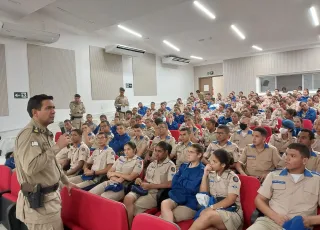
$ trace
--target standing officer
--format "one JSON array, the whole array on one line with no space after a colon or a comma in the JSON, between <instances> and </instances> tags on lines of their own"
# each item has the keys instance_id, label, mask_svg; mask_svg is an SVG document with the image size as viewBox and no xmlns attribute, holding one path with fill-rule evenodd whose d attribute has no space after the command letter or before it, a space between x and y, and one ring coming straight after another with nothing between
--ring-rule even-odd
<instances>
[{"instance_id":1,"label":"standing officer","mask_svg":"<svg viewBox=\"0 0 320 230\"><path fill-rule=\"evenodd\" d=\"M83 114L87 113L86 112L85 107L83 103L80 98L82 97L78 94L75 94L74 99L74 101L71 101L69 106L70 110L70 114L73 127L74 127L77 129L81 129L81 125L83 122Z\"/></svg>"},{"instance_id":2,"label":"standing officer","mask_svg":"<svg viewBox=\"0 0 320 230\"><path fill-rule=\"evenodd\" d=\"M21 191L19 192L16 209L17 218L26 224L29 229L46 230L50 229L59 230L63 230L63 224L61 218L61 200L59 192L57 191L60 181L70 190L74 185L70 183L57 162L56 157L58 152L69 144L69 139L66 134L61 136L55 145L48 136L49 132L47 126L54 122L55 112L55 107L53 103L53 97L42 94L31 97L28 103L27 110L31 119L30 123L18 134L15 144L15 159L18 181L21 186Z\"/></svg>"},{"instance_id":3,"label":"standing officer","mask_svg":"<svg viewBox=\"0 0 320 230\"><path fill-rule=\"evenodd\" d=\"M121 120L125 118L125 112L121 112L121 107L129 106L129 102L127 97L125 96L124 95L125 89L122 87L120 87L119 92L120 90L120 95L116 97L114 104L115 108L116 106L116 111L119 112L120 117L120 121Z\"/></svg>"}]
</instances>

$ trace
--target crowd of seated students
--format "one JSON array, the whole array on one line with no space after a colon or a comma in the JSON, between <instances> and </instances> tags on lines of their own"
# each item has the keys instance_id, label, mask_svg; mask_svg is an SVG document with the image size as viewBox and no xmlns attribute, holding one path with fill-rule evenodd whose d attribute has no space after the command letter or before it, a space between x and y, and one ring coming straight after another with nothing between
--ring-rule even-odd
<instances>
[{"instance_id":1,"label":"crowd of seated students","mask_svg":"<svg viewBox=\"0 0 320 230\"><path fill-rule=\"evenodd\" d=\"M161 204L161 218L173 222L195 219L190 229L224 229L231 230L242 229L243 221L243 214L240 202L240 193L241 183L237 174L257 177L263 185L259 190L256 200L256 207L264 216L259 218L249 229L280 229L294 219L306 227L320 224L320 217L315 216L317 207L320 202L320 156L320 119L317 121L317 114L320 110L319 100L320 90L313 97L309 96L309 92L306 88L302 93L297 90L282 96L277 89L273 95L269 91L262 97L252 91L246 98L241 91L238 96L233 91L224 99L220 93L215 99L209 94L204 95L197 91L197 98L192 92L184 105L180 97L172 109L163 101L158 109L151 103L149 108L140 102L138 106L127 112L123 120L117 112L110 123L105 115L100 115L100 124L94 124L90 113L86 115L87 121L78 129L74 129L68 119L64 121L66 133L71 136L71 143L56 156L70 181L82 189L109 199L123 202L127 209L130 225L134 216L147 210L158 206L157 193L163 189L170 189L168 196ZM313 125L312 131L303 127L305 120L309 120ZM170 130L179 130L179 142L171 134ZM7 163L10 168L14 164L9 158ZM267 132L269 126L272 136Z\"/></svg>"}]
</instances>

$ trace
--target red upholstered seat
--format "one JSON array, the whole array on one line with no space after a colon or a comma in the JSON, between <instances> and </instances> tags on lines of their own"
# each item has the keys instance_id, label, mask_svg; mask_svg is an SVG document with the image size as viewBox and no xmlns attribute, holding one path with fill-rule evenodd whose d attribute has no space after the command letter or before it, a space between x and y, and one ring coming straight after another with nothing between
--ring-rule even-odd
<instances>
[{"instance_id":1,"label":"red upholstered seat","mask_svg":"<svg viewBox=\"0 0 320 230\"><path fill-rule=\"evenodd\" d=\"M20 190L20 185L17 179L17 177L16 172L13 172L11 176L10 185L11 183L10 192L11 193L4 193L2 196L7 199L13 202L16 202L18 197L18 194Z\"/></svg>"},{"instance_id":2,"label":"red upholstered seat","mask_svg":"<svg viewBox=\"0 0 320 230\"><path fill-rule=\"evenodd\" d=\"M107 229L118 230L128 230L127 212L126 211L125 206L121 203L98 196L79 189L71 189L71 196L69 196L67 189L63 188L61 192L62 204L62 215L63 223L68 227L72 229L84 229L88 230L92 229L97 230L103 230Z\"/></svg>"},{"instance_id":3,"label":"red upholstered seat","mask_svg":"<svg viewBox=\"0 0 320 230\"><path fill-rule=\"evenodd\" d=\"M180 228L175 224L164 220L158 217L143 213L138 215L134 218L132 226L132 230L175 230L179 230Z\"/></svg>"},{"instance_id":4,"label":"red upholstered seat","mask_svg":"<svg viewBox=\"0 0 320 230\"><path fill-rule=\"evenodd\" d=\"M159 211L157 207L153 208L152 208L145 211L144 213L148 214L153 215L157 213Z\"/></svg>"},{"instance_id":5,"label":"red upholstered seat","mask_svg":"<svg viewBox=\"0 0 320 230\"><path fill-rule=\"evenodd\" d=\"M241 181L240 198L241 203L243 211L244 219L244 225L243 229L244 229L248 228L251 224L251 218L252 214L256 208L254 202L255 199L257 195L257 191L260 187L260 183L258 179L254 177L249 176L245 176L239 175L240 181Z\"/></svg>"},{"instance_id":6,"label":"red upholstered seat","mask_svg":"<svg viewBox=\"0 0 320 230\"><path fill-rule=\"evenodd\" d=\"M0 192L6 191L10 190L11 178L11 169L9 167L2 165L0 165Z\"/></svg>"},{"instance_id":7,"label":"red upholstered seat","mask_svg":"<svg viewBox=\"0 0 320 230\"><path fill-rule=\"evenodd\" d=\"M311 130L313 130L313 125L311 121L307 119L303 119L303 128Z\"/></svg>"},{"instance_id":8,"label":"red upholstered seat","mask_svg":"<svg viewBox=\"0 0 320 230\"><path fill-rule=\"evenodd\" d=\"M282 124L282 119L280 118L278 118L278 123L276 127L278 130L281 128Z\"/></svg>"},{"instance_id":9,"label":"red upholstered seat","mask_svg":"<svg viewBox=\"0 0 320 230\"><path fill-rule=\"evenodd\" d=\"M180 141L179 140L180 132L179 130L170 130L171 133L174 138L175 138L176 142Z\"/></svg>"},{"instance_id":10,"label":"red upholstered seat","mask_svg":"<svg viewBox=\"0 0 320 230\"><path fill-rule=\"evenodd\" d=\"M200 136L202 136L202 129L201 125L197 124L196 123L196 127L199 129L200 133Z\"/></svg>"},{"instance_id":11,"label":"red upholstered seat","mask_svg":"<svg viewBox=\"0 0 320 230\"><path fill-rule=\"evenodd\" d=\"M11 201L11 202L15 203L16 202L18 197L13 195L10 193L5 193L1 196L4 198Z\"/></svg>"},{"instance_id":12,"label":"red upholstered seat","mask_svg":"<svg viewBox=\"0 0 320 230\"><path fill-rule=\"evenodd\" d=\"M57 142L59 138L62 134L62 132L56 132L55 137L55 142Z\"/></svg>"}]
</instances>

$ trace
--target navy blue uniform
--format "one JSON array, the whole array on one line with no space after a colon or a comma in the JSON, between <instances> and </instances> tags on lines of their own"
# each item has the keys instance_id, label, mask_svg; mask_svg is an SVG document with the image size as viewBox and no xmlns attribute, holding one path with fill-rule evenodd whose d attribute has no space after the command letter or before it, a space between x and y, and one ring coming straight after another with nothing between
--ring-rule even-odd
<instances>
[{"instance_id":1,"label":"navy blue uniform","mask_svg":"<svg viewBox=\"0 0 320 230\"><path fill-rule=\"evenodd\" d=\"M119 153L124 151L124 145L128 142L129 142L131 138L130 137L127 133L123 134L124 135L119 135L117 132L114 136L114 137L109 144L109 146L113 149L116 154L120 154Z\"/></svg>"}]
</instances>

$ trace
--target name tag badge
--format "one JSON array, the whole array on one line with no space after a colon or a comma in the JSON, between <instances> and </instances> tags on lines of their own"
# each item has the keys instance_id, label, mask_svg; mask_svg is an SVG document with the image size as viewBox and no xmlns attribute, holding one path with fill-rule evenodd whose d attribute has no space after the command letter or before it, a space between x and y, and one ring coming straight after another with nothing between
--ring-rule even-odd
<instances>
[{"instance_id":1,"label":"name tag badge","mask_svg":"<svg viewBox=\"0 0 320 230\"><path fill-rule=\"evenodd\" d=\"M252 155L248 155L247 158L254 159L256 159L256 156Z\"/></svg>"},{"instance_id":2,"label":"name tag badge","mask_svg":"<svg viewBox=\"0 0 320 230\"><path fill-rule=\"evenodd\" d=\"M39 146L38 142L36 141L32 141L31 144L32 147L37 146Z\"/></svg>"},{"instance_id":3,"label":"name tag badge","mask_svg":"<svg viewBox=\"0 0 320 230\"><path fill-rule=\"evenodd\" d=\"M276 180L272 180L272 184L286 184L286 182L284 181Z\"/></svg>"}]
</instances>

